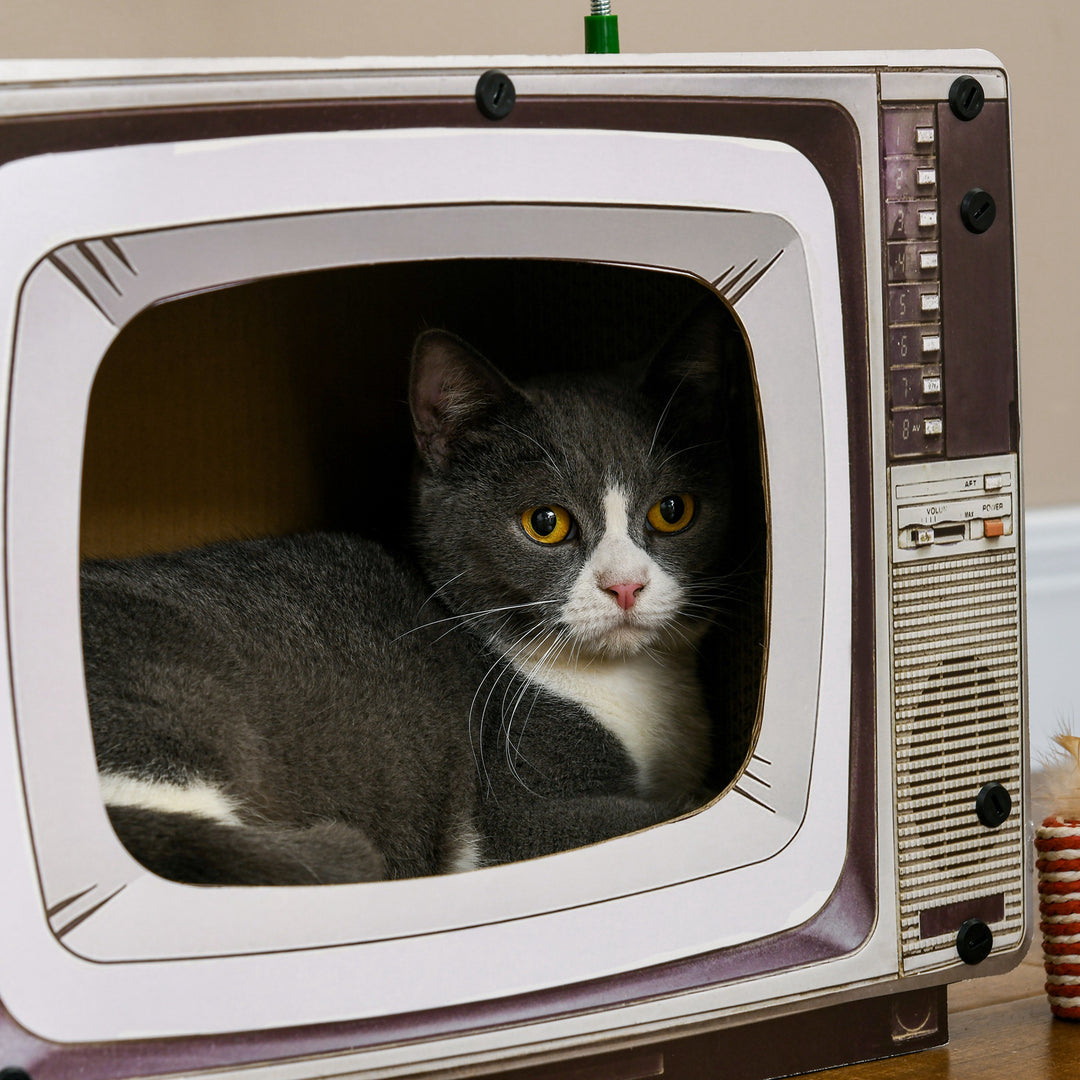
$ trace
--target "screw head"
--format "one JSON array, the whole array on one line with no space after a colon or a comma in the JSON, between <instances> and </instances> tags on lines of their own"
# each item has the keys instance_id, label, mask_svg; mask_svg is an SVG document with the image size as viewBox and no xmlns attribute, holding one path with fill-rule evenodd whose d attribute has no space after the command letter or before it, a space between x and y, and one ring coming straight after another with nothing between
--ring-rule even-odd
<instances>
[{"instance_id":1,"label":"screw head","mask_svg":"<svg viewBox=\"0 0 1080 1080\"><path fill-rule=\"evenodd\" d=\"M490 120L502 120L511 113L516 101L516 92L512 80L503 72L493 69L481 75L476 86L475 99L480 112Z\"/></svg>"},{"instance_id":2,"label":"screw head","mask_svg":"<svg viewBox=\"0 0 1080 1080\"><path fill-rule=\"evenodd\" d=\"M993 934L989 926L981 920L976 918L972 918L965 921L958 930L956 941L956 948L959 956L963 962L972 965L978 964L988 956L993 946Z\"/></svg>"},{"instance_id":3,"label":"screw head","mask_svg":"<svg viewBox=\"0 0 1080 1080\"><path fill-rule=\"evenodd\" d=\"M951 110L958 119L969 122L979 115L985 102L985 92L980 82L972 76L965 75L957 78L953 83L949 92L949 102Z\"/></svg>"},{"instance_id":4,"label":"screw head","mask_svg":"<svg viewBox=\"0 0 1080 1080\"><path fill-rule=\"evenodd\" d=\"M966 193L962 200L960 209L961 217L966 228L971 232L977 234L985 233L994 223L996 216L996 203L992 196L981 188L973 188Z\"/></svg>"},{"instance_id":5,"label":"screw head","mask_svg":"<svg viewBox=\"0 0 1080 1080\"><path fill-rule=\"evenodd\" d=\"M1008 817L1012 808L1012 799L1008 790L998 782L988 782L981 788L976 797L975 803L977 816L982 824L989 828L998 828Z\"/></svg>"}]
</instances>

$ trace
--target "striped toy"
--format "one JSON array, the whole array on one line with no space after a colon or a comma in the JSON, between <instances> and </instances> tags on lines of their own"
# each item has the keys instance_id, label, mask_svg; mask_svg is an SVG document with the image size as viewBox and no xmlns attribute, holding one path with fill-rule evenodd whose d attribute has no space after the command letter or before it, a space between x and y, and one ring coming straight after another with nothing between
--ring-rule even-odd
<instances>
[{"instance_id":1,"label":"striped toy","mask_svg":"<svg viewBox=\"0 0 1080 1080\"><path fill-rule=\"evenodd\" d=\"M1036 830L1037 866L1039 874L1040 930L1043 935L1044 964L1047 978L1046 989L1052 1013L1063 1019L1080 1020L1080 822L1051 816Z\"/></svg>"}]
</instances>

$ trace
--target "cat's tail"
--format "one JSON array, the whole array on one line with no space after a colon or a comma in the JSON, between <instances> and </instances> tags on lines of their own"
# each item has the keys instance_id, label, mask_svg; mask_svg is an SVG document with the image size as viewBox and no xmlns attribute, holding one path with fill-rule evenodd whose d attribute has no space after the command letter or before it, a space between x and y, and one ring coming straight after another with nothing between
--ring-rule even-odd
<instances>
[{"instance_id":1,"label":"cat's tail","mask_svg":"<svg viewBox=\"0 0 1080 1080\"><path fill-rule=\"evenodd\" d=\"M137 860L158 876L189 883L215 885L287 885L344 883L383 880L387 872L383 859L363 831L340 822L326 822L307 827L276 825L233 825L186 813L167 812L132 806L107 806L109 817L122 843Z\"/></svg>"}]
</instances>

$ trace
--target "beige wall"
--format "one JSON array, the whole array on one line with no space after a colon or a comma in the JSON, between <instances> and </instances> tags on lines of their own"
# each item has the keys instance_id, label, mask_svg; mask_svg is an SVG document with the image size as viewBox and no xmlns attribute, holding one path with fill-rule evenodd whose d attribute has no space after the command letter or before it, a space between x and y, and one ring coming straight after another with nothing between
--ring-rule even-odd
<instances>
[{"instance_id":1,"label":"beige wall","mask_svg":"<svg viewBox=\"0 0 1080 1080\"><path fill-rule=\"evenodd\" d=\"M1076 191L1080 168L1080 132L1072 83L1080 54L1080 5L1066 0L980 0L907 0L902 4L870 0L757 0L753 2L614 0L625 52L982 47L1001 56L1012 78L1027 488L1029 506L1080 503L1080 365L1074 327L1080 302L1080 216ZM583 0L338 0L35 0L2 0L0 7L0 57L156 56L565 53L580 50Z\"/></svg>"}]
</instances>

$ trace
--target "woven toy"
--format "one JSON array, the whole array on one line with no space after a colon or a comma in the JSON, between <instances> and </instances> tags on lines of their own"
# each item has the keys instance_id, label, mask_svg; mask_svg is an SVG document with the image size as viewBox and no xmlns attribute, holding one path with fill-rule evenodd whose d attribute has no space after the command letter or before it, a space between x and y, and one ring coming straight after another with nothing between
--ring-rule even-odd
<instances>
[{"instance_id":1,"label":"woven toy","mask_svg":"<svg viewBox=\"0 0 1080 1080\"><path fill-rule=\"evenodd\" d=\"M1062 734L1054 737L1064 752L1047 763L1044 777L1049 805L1055 810L1036 830L1037 865L1039 876L1040 929L1042 933L1047 992L1052 1013L1061 1019L1080 1020L1080 737Z\"/></svg>"}]
</instances>

